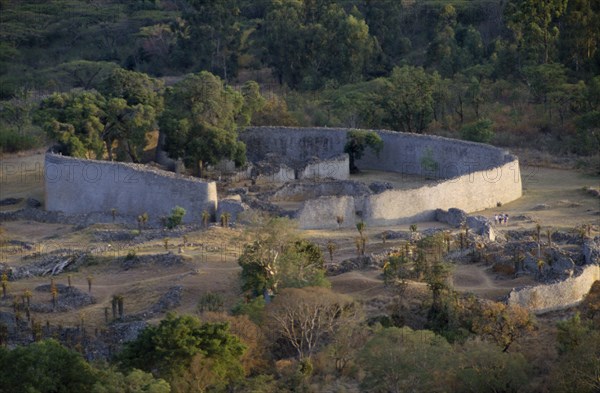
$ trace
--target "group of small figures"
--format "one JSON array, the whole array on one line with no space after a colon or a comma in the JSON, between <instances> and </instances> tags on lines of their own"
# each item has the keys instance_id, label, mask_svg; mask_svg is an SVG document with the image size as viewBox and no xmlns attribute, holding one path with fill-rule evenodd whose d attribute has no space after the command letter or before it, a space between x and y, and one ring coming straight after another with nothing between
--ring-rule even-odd
<instances>
[{"instance_id":1,"label":"group of small figures","mask_svg":"<svg viewBox=\"0 0 600 393\"><path fill-rule=\"evenodd\" d=\"M500 224L503 225L507 225L509 217L508 214L502 213L498 214L495 214L494 216L494 220L496 225Z\"/></svg>"}]
</instances>

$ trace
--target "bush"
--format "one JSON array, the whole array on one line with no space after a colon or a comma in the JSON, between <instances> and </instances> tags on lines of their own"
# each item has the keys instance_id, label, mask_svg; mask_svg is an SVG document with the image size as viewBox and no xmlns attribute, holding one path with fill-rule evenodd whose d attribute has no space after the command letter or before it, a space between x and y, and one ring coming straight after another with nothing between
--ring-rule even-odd
<instances>
[{"instance_id":1,"label":"bush","mask_svg":"<svg viewBox=\"0 0 600 393\"><path fill-rule=\"evenodd\" d=\"M177 206L171 210L171 215L167 218L166 225L169 229L172 229L176 227L181 224L186 211L184 208Z\"/></svg>"},{"instance_id":2,"label":"bush","mask_svg":"<svg viewBox=\"0 0 600 393\"><path fill-rule=\"evenodd\" d=\"M223 307L223 299L221 295L217 293L206 293L201 296L198 302L197 308L200 313L207 311L214 312L221 311Z\"/></svg>"},{"instance_id":3,"label":"bush","mask_svg":"<svg viewBox=\"0 0 600 393\"><path fill-rule=\"evenodd\" d=\"M36 147L41 145L41 137L34 135L26 135L15 130L5 129L0 134L0 152L11 153L29 149Z\"/></svg>"},{"instance_id":4,"label":"bush","mask_svg":"<svg viewBox=\"0 0 600 393\"><path fill-rule=\"evenodd\" d=\"M489 143L493 137L494 133L492 129L493 123L490 119L482 119L475 122L465 125L461 130L461 139L467 140L475 142L485 143Z\"/></svg>"}]
</instances>

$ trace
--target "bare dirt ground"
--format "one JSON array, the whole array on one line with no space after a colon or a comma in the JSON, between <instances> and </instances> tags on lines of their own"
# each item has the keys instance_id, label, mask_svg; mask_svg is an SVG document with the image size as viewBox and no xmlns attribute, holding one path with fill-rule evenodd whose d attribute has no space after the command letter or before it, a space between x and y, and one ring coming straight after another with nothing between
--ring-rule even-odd
<instances>
[{"instance_id":1,"label":"bare dirt ground","mask_svg":"<svg viewBox=\"0 0 600 393\"><path fill-rule=\"evenodd\" d=\"M56 312L36 315L35 319L57 324L70 325L78 323L83 318L87 326L101 326L104 322L104 309L109 306L113 295L125 295L125 314L142 313L150 307L170 288L180 285L184 288L181 303L174 311L181 312L194 312L199 298L203 293L216 292L223 296L226 308L232 307L240 296L237 259L244 240L242 230L213 227L208 230L199 230L186 234L187 246L182 247L184 263L173 266L141 266L127 270L123 269L118 259L133 251L138 255L172 252L177 255L184 238L174 237L169 239L169 249L165 250L164 241L159 239L130 246L114 243L114 251L106 252L71 274L73 285L84 292L88 291L87 277L93 277L91 294L97 303L72 312ZM512 218L522 216L528 219L510 219L508 225L496 229L501 232L512 229L533 228L538 221L542 226L568 230L585 223L600 224L600 199L585 191L584 187L600 187L600 178L579 173L575 171L532 167L523 167L522 172L524 191L522 198L498 208L490 209L476 213L491 217L497 212L508 213ZM123 228L117 225L99 224L80 230L71 225L55 224L26 221L1 222L5 239L33 243L35 247L15 253L9 252L7 247L0 248L0 262L16 265L25 263L21 258L41 250L50 250L65 247L76 250L103 245L94 238L95 231ZM6 155L0 161L0 199L33 197L43 202L43 151L15 155ZM511 288L527 284L527 278L498 280L484 265L459 265L454 269L453 281L456 289L495 299L508 293ZM363 301L389 295L378 269L345 273L330 278L334 290L351 295ZM305 231L306 236L321 245L328 263L327 241L332 240L338 245L333 257L334 263L356 256L355 239L358 235L355 229ZM8 294L19 296L26 290L32 290L35 301L51 303L50 293L39 293L33 288L50 282L50 277L38 277L9 282ZM365 232L368 239L367 252L380 252L390 247L401 246L403 242L388 240L384 246L380 235L383 230L409 231L409 224L393 227L368 227ZM394 184L412 180L397 174L363 173L365 181L388 181ZM408 289L419 297L427 293L423 283L411 283ZM419 231L431 227L446 227L438 222L418 223ZM12 303L10 299L0 300L0 311L10 311ZM67 284L67 272L55 277L56 283ZM0 207L3 211L24 207L24 201L16 205Z\"/></svg>"}]
</instances>

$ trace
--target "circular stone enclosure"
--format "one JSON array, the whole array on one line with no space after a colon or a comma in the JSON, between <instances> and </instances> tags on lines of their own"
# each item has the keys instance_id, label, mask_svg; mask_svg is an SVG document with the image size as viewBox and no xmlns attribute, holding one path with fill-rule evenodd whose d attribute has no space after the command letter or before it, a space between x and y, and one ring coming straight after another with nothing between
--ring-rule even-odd
<instances>
[{"instance_id":1,"label":"circular stone enclosure","mask_svg":"<svg viewBox=\"0 0 600 393\"><path fill-rule=\"evenodd\" d=\"M378 156L368 150L357 163L358 168L414 175L438 179L434 182L412 189L393 189L361 197L355 201L353 196L330 196L307 200L296 214L300 227L305 229L338 228L338 217L342 216L344 226L354 226L356 220L363 220L371 226L382 226L434 220L436 209L458 208L470 212L486 209L518 199L523 193L518 158L503 149L489 145L434 136L411 134L393 131L377 130L385 145ZM349 129L332 128L249 127L241 133L240 139L246 143L248 159L253 162L264 160L269 153L275 153L294 164L316 157L325 160L342 154Z\"/></svg>"}]
</instances>

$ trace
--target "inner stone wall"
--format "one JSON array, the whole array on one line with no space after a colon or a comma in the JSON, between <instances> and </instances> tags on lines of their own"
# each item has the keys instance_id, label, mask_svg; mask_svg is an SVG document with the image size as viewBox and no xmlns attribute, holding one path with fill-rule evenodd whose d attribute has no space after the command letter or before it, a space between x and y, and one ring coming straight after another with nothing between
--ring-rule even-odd
<instances>
[{"instance_id":1,"label":"inner stone wall","mask_svg":"<svg viewBox=\"0 0 600 393\"><path fill-rule=\"evenodd\" d=\"M485 170L499 166L517 159L505 150L488 145L434 136L414 134L383 130L377 132L385 143L378 157L367 149L364 156L356 163L361 168L412 174L433 176L441 178L451 178L476 171ZM240 133L240 139L246 143L248 160L255 162L265 159L267 153L275 153L286 159L290 165L309 160L313 155L325 160L343 153L348 129L338 128L303 128L281 127L251 127Z\"/></svg>"},{"instance_id":2,"label":"inner stone wall","mask_svg":"<svg viewBox=\"0 0 600 393\"><path fill-rule=\"evenodd\" d=\"M394 189L355 200L356 212L364 221L372 225L390 225L434 219L436 208L447 209L454 207L470 212L486 209L518 199L523 194L518 159L503 149L484 144L468 142L440 137L410 134L390 131L377 131L384 141L384 147L378 156L368 151L357 163L359 168L426 176L440 179L438 183L407 190ZM248 157L251 161L263 159L269 152L288 158L290 162L306 160L315 155L324 160L338 155L343 151L348 130L335 128L315 128L258 127L246 129L240 137L247 145ZM317 201L304 207L301 227L314 228L331 226L330 222L311 222L310 217L320 220L320 215L310 213L308 209L323 210ZM329 198L326 205L331 209L335 200ZM348 202L340 199L340 208Z\"/></svg>"},{"instance_id":3,"label":"inner stone wall","mask_svg":"<svg viewBox=\"0 0 600 393\"><path fill-rule=\"evenodd\" d=\"M79 214L95 212L110 213L111 209L117 209L118 214L136 216L147 212L152 220L169 215L175 206L180 206L187 210L183 222L201 222L201 216L204 209L214 214L217 203L217 191L215 182L205 182L192 177L183 176L142 165L80 159L48 153L45 158L45 209L51 211L61 211L68 214Z\"/></svg>"}]
</instances>

